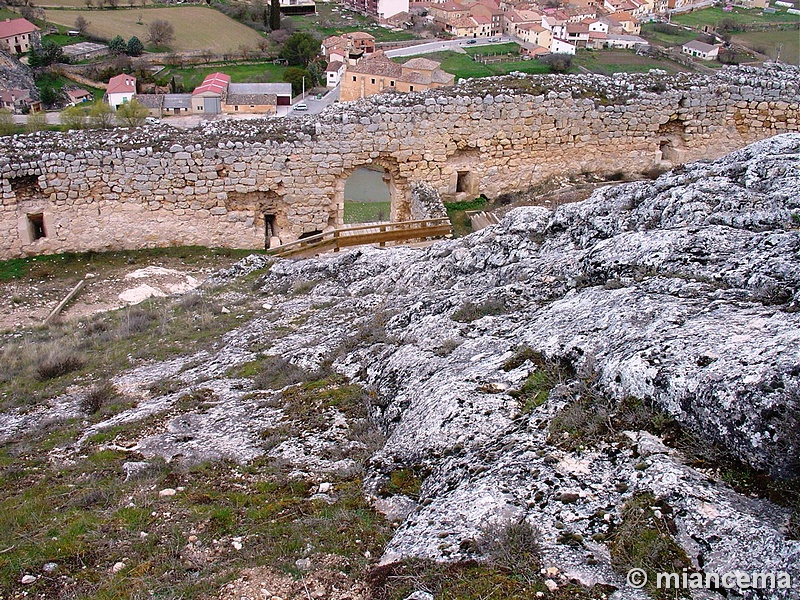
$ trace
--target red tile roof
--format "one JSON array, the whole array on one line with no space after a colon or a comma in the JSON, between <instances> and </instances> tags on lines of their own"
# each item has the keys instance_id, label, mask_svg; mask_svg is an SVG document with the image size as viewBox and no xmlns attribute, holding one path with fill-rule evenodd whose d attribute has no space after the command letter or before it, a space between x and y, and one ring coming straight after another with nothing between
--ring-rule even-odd
<instances>
[{"instance_id":1,"label":"red tile roof","mask_svg":"<svg viewBox=\"0 0 800 600\"><path fill-rule=\"evenodd\" d=\"M220 72L217 72L207 75L202 84L193 91L192 95L197 95L206 92L210 92L222 95L226 90L231 81L230 76Z\"/></svg>"},{"instance_id":2,"label":"red tile roof","mask_svg":"<svg viewBox=\"0 0 800 600\"><path fill-rule=\"evenodd\" d=\"M107 88L107 93L136 93L136 78L127 74L121 74L110 78Z\"/></svg>"},{"instance_id":3,"label":"red tile roof","mask_svg":"<svg viewBox=\"0 0 800 600\"><path fill-rule=\"evenodd\" d=\"M23 18L17 19L7 19L4 21L0 21L0 38L6 38L12 36L34 32L40 29L35 25Z\"/></svg>"}]
</instances>

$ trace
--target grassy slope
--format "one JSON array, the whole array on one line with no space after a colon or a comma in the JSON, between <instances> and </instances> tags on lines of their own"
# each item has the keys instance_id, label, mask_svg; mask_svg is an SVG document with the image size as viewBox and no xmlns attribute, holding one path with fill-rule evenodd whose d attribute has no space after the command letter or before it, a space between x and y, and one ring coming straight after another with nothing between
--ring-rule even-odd
<instances>
[{"instance_id":1,"label":"grassy slope","mask_svg":"<svg viewBox=\"0 0 800 600\"><path fill-rule=\"evenodd\" d=\"M674 35L656 31L653 28L654 24L646 23L641 26L641 33L642 37L655 42L663 46L670 47L683 44L696 38L698 33L677 28Z\"/></svg>"},{"instance_id":2,"label":"grassy slope","mask_svg":"<svg viewBox=\"0 0 800 600\"><path fill-rule=\"evenodd\" d=\"M772 59L776 58L778 46L781 47L780 57L782 61L797 65L800 61L800 33L796 30L788 30L784 31L754 32L738 33L733 36L733 41L740 44L757 51L764 53Z\"/></svg>"},{"instance_id":3,"label":"grassy slope","mask_svg":"<svg viewBox=\"0 0 800 600\"><path fill-rule=\"evenodd\" d=\"M387 41L400 41L414 39L414 35L406 31L393 31L376 25L374 20L350 11L341 11L341 5L336 5L317 3L317 15L296 16L288 17L295 25L299 31L305 31L314 35L325 37L338 34L358 31L362 31L372 34L378 42Z\"/></svg>"},{"instance_id":4,"label":"grassy slope","mask_svg":"<svg viewBox=\"0 0 800 600\"><path fill-rule=\"evenodd\" d=\"M547 66L535 60L506 63L494 65L484 65L473 60L467 55L450 51L442 51L423 55L427 58L440 62L443 70L454 75L456 79L463 78L474 78L505 74L514 71L519 71L527 73L544 73L548 72ZM397 62L404 62L414 57L402 57Z\"/></svg>"},{"instance_id":5,"label":"grassy slope","mask_svg":"<svg viewBox=\"0 0 800 600\"><path fill-rule=\"evenodd\" d=\"M730 19L738 23L746 24L759 23L800 23L800 15L794 15L786 13L784 8L774 14L762 14L761 9L747 9L737 8L731 12L726 12L719 8L714 7L698 11L691 12L673 16L673 22L693 27L701 27L705 25L716 25L721 19Z\"/></svg>"},{"instance_id":6,"label":"grassy slope","mask_svg":"<svg viewBox=\"0 0 800 600\"><path fill-rule=\"evenodd\" d=\"M47 19L54 23L70 27L74 24L76 17L81 14L90 22L89 31L96 36L109 39L118 34L126 39L135 35L144 41L148 40L147 24L160 18L169 21L175 26L175 40L170 48L177 51L202 50L206 49L216 52L234 51L243 46L256 47L262 37L255 31L210 8L198 6L187 7L92 11L76 10L46 10Z\"/></svg>"}]
</instances>

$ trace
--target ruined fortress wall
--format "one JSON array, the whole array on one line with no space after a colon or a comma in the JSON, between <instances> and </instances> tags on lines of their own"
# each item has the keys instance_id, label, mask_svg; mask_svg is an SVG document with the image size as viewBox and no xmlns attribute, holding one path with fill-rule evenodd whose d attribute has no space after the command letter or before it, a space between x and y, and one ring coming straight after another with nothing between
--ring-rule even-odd
<instances>
[{"instance_id":1,"label":"ruined fortress wall","mask_svg":"<svg viewBox=\"0 0 800 600\"><path fill-rule=\"evenodd\" d=\"M228 121L185 132L166 126L99 132L43 133L0 140L2 203L0 214L0 258L66 251L104 250L187 244L263 249L268 229L286 241L342 223L344 184L356 167L375 163L386 169L394 219L411 218L411 183L426 181L446 199L458 200L526 189L553 176L585 172L634 173L693 160L718 157L751 142L783 132L800 130L799 69L773 67L764 71L752 68L726 69L713 77L690 75L515 77L471 81L455 87L412 95L385 95L331 108L321 116L290 120Z\"/></svg>"}]
</instances>

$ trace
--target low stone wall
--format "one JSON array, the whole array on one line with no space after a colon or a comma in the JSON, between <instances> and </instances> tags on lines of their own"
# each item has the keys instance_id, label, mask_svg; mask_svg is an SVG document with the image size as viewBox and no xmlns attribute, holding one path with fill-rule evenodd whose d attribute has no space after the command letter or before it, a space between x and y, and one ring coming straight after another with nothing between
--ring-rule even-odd
<instances>
[{"instance_id":1,"label":"low stone wall","mask_svg":"<svg viewBox=\"0 0 800 600\"><path fill-rule=\"evenodd\" d=\"M0 140L3 203L0 212L0 259L42 253L192 244L263 249L268 228L286 241L342 223L344 188L347 177L361 165L380 165L388 172L393 220L412 218L412 182L425 181L446 201L470 199L482 193L490 197L530 187L553 176L585 172L644 172L655 167L720 156L758 139L800 129L799 69L774 65L766 69L730 68L712 76L651 74L613 76L515 76L468 81L458 86L417 94L389 94L331 107L323 115L289 119L214 122L187 132L163 125L127 130L33 134Z\"/></svg>"}]
</instances>

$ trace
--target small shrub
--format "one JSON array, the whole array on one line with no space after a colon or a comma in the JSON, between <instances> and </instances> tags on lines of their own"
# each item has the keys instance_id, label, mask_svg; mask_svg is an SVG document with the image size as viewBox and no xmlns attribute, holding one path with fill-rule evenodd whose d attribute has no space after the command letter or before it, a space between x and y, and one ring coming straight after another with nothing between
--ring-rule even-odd
<instances>
[{"instance_id":1,"label":"small shrub","mask_svg":"<svg viewBox=\"0 0 800 600\"><path fill-rule=\"evenodd\" d=\"M551 372L543 370L536 370L529 374L520 389L511 392L510 395L521 403L521 410L523 414L528 414L535 408L540 406L545 403L553 386L557 383L556 379Z\"/></svg>"},{"instance_id":2,"label":"small shrub","mask_svg":"<svg viewBox=\"0 0 800 600\"><path fill-rule=\"evenodd\" d=\"M97 414L106 404L117 396L117 390L111 382L107 381L97 385L90 389L80 402L80 406L83 411L90 415Z\"/></svg>"},{"instance_id":3,"label":"small shrub","mask_svg":"<svg viewBox=\"0 0 800 600\"><path fill-rule=\"evenodd\" d=\"M36 378L40 381L44 381L56 378L81 369L85 364L84 358L74 348L67 347L63 348L54 348L39 357L36 364Z\"/></svg>"},{"instance_id":4,"label":"small shrub","mask_svg":"<svg viewBox=\"0 0 800 600\"><path fill-rule=\"evenodd\" d=\"M478 544L479 551L486 557L490 564L528 580L534 580L542 565L541 533L525 519L519 522L507 523L500 527L491 527L485 528Z\"/></svg>"},{"instance_id":5,"label":"small shrub","mask_svg":"<svg viewBox=\"0 0 800 600\"><path fill-rule=\"evenodd\" d=\"M594 446L610 435L609 423L612 411L607 401L589 394L583 394L575 400L566 405L551 421L549 428L548 443L566 450L575 450L582 446Z\"/></svg>"},{"instance_id":6,"label":"small shrub","mask_svg":"<svg viewBox=\"0 0 800 600\"><path fill-rule=\"evenodd\" d=\"M674 599L678 597L688 597L688 590L657 589L656 584L656 574L661 572L680 573L682 569L690 569L692 565L684 550L676 543L672 536L677 531L670 516L672 509L650 493L638 493L628 500L622 510L622 521L615 529L608 544L612 560L612 564L619 573L624 574L633 568L644 569L648 576L647 589L652 596L660 600ZM660 510L658 517L653 509Z\"/></svg>"},{"instance_id":7,"label":"small shrub","mask_svg":"<svg viewBox=\"0 0 800 600\"><path fill-rule=\"evenodd\" d=\"M459 322L471 322L486 316L498 315L507 312L508 308L502 299L490 298L477 305L469 300L451 315L452 319Z\"/></svg>"},{"instance_id":8,"label":"small shrub","mask_svg":"<svg viewBox=\"0 0 800 600\"><path fill-rule=\"evenodd\" d=\"M270 389L277 390L306 381L310 378L310 374L302 368L297 366L280 356L267 356L256 364L257 373L253 378L253 386L257 389Z\"/></svg>"}]
</instances>

